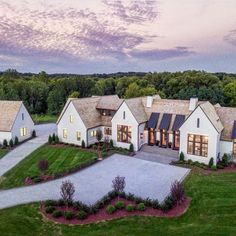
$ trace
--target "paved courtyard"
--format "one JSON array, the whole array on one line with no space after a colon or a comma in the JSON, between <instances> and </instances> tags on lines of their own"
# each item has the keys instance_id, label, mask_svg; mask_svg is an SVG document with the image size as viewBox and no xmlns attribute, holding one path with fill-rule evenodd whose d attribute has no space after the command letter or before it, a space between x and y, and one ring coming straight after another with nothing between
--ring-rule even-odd
<instances>
[{"instance_id":1,"label":"paved courtyard","mask_svg":"<svg viewBox=\"0 0 236 236\"><path fill-rule=\"evenodd\" d=\"M48 138L49 134L56 133L56 124L45 124L41 125L36 125L35 128L37 136L37 137L26 142L20 145L11 151L2 158L0 160L0 176L4 175L7 171L11 169L27 156L35 150L37 149L48 141Z\"/></svg>"},{"instance_id":2,"label":"paved courtyard","mask_svg":"<svg viewBox=\"0 0 236 236\"><path fill-rule=\"evenodd\" d=\"M126 177L126 185L125 192L130 192L138 196L145 198L157 199L161 202L169 193L171 184L176 180L183 180L189 172L191 170L188 169L147 161L125 156L115 154L112 156L94 165L67 177L36 185L0 191L0 208L4 208L20 204L50 199L60 199L60 186L63 180L69 179L74 183L76 190L75 199L83 202L87 204L93 204L111 190L112 180L118 175Z\"/></svg>"}]
</instances>

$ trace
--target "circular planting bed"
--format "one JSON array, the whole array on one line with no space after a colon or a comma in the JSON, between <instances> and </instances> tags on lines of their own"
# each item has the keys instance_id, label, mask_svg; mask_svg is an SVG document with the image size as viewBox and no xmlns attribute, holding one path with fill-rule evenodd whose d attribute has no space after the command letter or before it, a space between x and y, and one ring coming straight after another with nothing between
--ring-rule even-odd
<instances>
[{"instance_id":1,"label":"circular planting bed","mask_svg":"<svg viewBox=\"0 0 236 236\"><path fill-rule=\"evenodd\" d=\"M153 201L149 199L143 200L132 195L128 195L119 197L109 194L93 206L88 206L83 204L79 202L75 202L69 206L65 206L63 200L55 201L47 201L42 203L40 207L41 212L45 218L53 221L56 223L76 225L80 225L100 222L124 217L137 215L159 217L178 217L185 213L188 208L190 204L190 198L185 198L178 204L174 204L170 202L170 199L166 199L164 203L160 205L157 200Z\"/></svg>"}]
</instances>

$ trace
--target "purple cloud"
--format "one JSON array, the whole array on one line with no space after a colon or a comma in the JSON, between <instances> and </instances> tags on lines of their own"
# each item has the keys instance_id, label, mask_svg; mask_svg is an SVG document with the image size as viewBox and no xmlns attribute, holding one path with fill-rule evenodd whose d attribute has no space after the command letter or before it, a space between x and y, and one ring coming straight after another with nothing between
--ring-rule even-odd
<instances>
[{"instance_id":1,"label":"purple cloud","mask_svg":"<svg viewBox=\"0 0 236 236\"><path fill-rule=\"evenodd\" d=\"M135 50L130 52L129 55L132 57L140 59L155 60L163 60L165 59L178 57L187 56L193 54L194 52L188 49L190 48L186 47L174 47L176 48L166 49L162 49L144 50Z\"/></svg>"},{"instance_id":2,"label":"purple cloud","mask_svg":"<svg viewBox=\"0 0 236 236\"><path fill-rule=\"evenodd\" d=\"M229 34L227 34L224 38L224 40L234 46L236 46L236 29L231 31L230 30Z\"/></svg>"}]
</instances>

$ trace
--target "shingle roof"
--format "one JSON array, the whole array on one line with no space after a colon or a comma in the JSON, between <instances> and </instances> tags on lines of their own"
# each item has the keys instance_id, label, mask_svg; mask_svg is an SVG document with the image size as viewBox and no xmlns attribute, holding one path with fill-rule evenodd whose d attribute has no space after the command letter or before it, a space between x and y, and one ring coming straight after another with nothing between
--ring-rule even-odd
<instances>
[{"instance_id":1,"label":"shingle roof","mask_svg":"<svg viewBox=\"0 0 236 236\"><path fill-rule=\"evenodd\" d=\"M205 102L201 104L200 105L200 106L211 122L218 132L220 133L223 129L224 128L221 122L220 118L217 113L214 107L211 103L207 101L208 102Z\"/></svg>"},{"instance_id":2,"label":"shingle roof","mask_svg":"<svg viewBox=\"0 0 236 236\"><path fill-rule=\"evenodd\" d=\"M23 104L22 101L0 101L0 131L9 132L11 131L13 125L19 111L22 104Z\"/></svg>"},{"instance_id":3,"label":"shingle roof","mask_svg":"<svg viewBox=\"0 0 236 236\"><path fill-rule=\"evenodd\" d=\"M148 119L143 105L142 100L144 98L140 97L139 98L135 98L127 99L125 101L130 110L139 124L142 123L146 122Z\"/></svg>"},{"instance_id":4,"label":"shingle roof","mask_svg":"<svg viewBox=\"0 0 236 236\"><path fill-rule=\"evenodd\" d=\"M124 99L120 99L117 95L107 95L109 96L104 96L100 97L100 101L99 99L97 106L96 107L97 109L101 109L114 110L114 111L118 110L118 109L121 104L123 100Z\"/></svg>"},{"instance_id":5,"label":"shingle roof","mask_svg":"<svg viewBox=\"0 0 236 236\"><path fill-rule=\"evenodd\" d=\"M236 118L236 108L234 107L220 107L216 108L217 115L219 116L224 128L221 135L221 139L224 140L231 140L232 138L232 134L234 122Z\"/></svg>"}]
</instances>

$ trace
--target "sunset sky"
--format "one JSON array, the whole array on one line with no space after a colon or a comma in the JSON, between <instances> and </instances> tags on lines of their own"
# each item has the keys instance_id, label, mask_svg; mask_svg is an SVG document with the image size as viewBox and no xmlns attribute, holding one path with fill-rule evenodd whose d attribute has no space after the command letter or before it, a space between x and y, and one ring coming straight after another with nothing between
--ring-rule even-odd
<instances>
[{"instance_id":1,"label":"sunset sky","mask_svg":"<svg viewBox=\"0 0 236 236\"><path fill-rule=\"evenodd\" d=\"M49 73L102 73L122 71L180 71L194 69L212 71L236 72L236 0L151 0L141 1L120 0L116 1L106 0L47 0L43 1L37 0L10 0L0 1L0 71L10 68L14 68L22 72L39 72L43 70Z\"/></svg>"}]
</instances>

